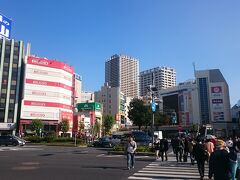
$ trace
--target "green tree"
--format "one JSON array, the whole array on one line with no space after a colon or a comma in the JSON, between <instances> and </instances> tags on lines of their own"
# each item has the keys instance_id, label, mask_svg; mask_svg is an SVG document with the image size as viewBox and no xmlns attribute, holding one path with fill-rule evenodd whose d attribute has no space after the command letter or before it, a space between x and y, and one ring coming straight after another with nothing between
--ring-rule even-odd
<instances>
[{"instance_id":1,"label":"green tree","mask_svg":"<svg viewBox=\"0 0 240 180\"><path fill-rule=\"evenodd\" d=\"M154 125L156 126L169 125L170 121L170 119L168 115L161 112L156 112L155 115L155 120Z\"/></svg>"},{"instance_id":2,"label":"green tree","mask_svg":"<svg viewBox=\"0 0 240 180\"><path fill-rule=\"evenodd\" d=\"M40 130L42 130L44 126L43 122L39 119L36 119L32 121L31 126L31 130L36 132L38 136L39 134L40 136Z\"/></svg>"},{"instance_id":3,"label":"green tree","mask_svg":"<svg viewBox=\"0 0 240 180\"><path fill-rule=\"evenodd\" d=\"M103 124L105 132L105 134L109 134L112 128L115 123L115 120L113 116L111 115L106 115L105 117L104 115L104 120Z\"/></svg>"},{"instance_id":4,"label":"green tree","mask_svg":"<svg viewBox=\"0 0 240 180\"><path fill-rule=\"evenodd\" d=\"M151 124L151 110L149 106L145 106L143 101L139 99L135 98L130 102L129 108L128 117L128 118L133 121L133 124L137 125L139 128L140 130L142 126L147 126Z\"/></svg>"},{"instance_id":5,"label":"green tree","mask_svg":"<svg viewBox=\"0 0 240 180\"><path fill-rule=\"evenodd\" d=\"M68 119L64 119L59 123L59 127L60 131L64 132L63 133L64 138L66 133L67 132L69 131L69 123Z\"/></svg>"},{"instance_id":6,"label":"green tree","mask_svg":"<svg viewBox=\"0 0 240 180\"><path fill-rule=\"evenodd\" d=\"M84 132L84 130L85 126L83 121L80 121L79 124L79 132L81 136Z\"/></svg>"},{"instance_id":7,"label":"green tree","mask_svg":"<svg viewBox=\"0 0 240 180\"><path fill-rule=\"evenodd\" d=\"M93 126L93 136L97 136L98 138L100 131L100 127L101 129L99 121L96 119L96 121L94 125Z\"/></svg>"}]
</instances>

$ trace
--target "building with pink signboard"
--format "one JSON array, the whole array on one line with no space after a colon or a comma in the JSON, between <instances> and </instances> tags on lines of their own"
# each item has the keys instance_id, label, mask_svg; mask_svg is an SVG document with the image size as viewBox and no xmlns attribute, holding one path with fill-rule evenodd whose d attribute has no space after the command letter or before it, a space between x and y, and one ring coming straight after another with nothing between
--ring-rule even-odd
<instances>
[{"instance_id":1,"label":"building with pink signboard","mask_svg":"<svg viewBox=\"0 0 240 180\"><path fill-rule=\"evenodd\" d=\"M70 66L62 62L55 60L51 60L46 58L42 58L33 56L27 56L25 62L25 70L24 79L23 96L21 108L21 114L20 125L19 129L21 133L25 131L30 129L30 125L33 119L40 119L44 124L44 131L57 131L57 127L58 123L65 119L69 120L70 128L70 134L72 130L73 112L73 99L74 87L73 79L74 69Z\"/></svg>"}]
</instances>

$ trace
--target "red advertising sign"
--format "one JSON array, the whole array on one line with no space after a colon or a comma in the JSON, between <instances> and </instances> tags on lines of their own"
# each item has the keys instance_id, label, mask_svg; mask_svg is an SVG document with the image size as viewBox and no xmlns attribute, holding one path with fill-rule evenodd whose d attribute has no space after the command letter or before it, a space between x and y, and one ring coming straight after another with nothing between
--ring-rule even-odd
<instances>
[{"instance_id":1,"label":"red advertising sign","mask_svg":"<svg viewBox=\"0 0 240 180\"><path fill-rule=\"evenodd\" d=\"M214 93L222 93L222 87L220 86L214 86L216 87L211 87L211 92Z\"/></svg>"}]
</instances>

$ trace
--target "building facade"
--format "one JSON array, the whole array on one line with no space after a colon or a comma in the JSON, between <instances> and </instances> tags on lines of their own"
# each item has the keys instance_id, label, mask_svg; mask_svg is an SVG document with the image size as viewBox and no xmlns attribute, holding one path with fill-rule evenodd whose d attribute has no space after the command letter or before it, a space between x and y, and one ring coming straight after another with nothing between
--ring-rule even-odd
<instances>
[{"instance_id":1,"label":"building facade","mask_svg":"<svg viewBox=\"0 0 240 180\"><path fill-rule=\"evenodd\" d=\"M159 92L162 89L164 89L176 86L176 73L175 69L168 67L157 67L155 68L154 68L140 72L140 96L145 96L149 93L149 89L150 85L155 85L155 86Z\"/></svg>"},{"instance_id":2,"label":"building facade","mask_svg":"<svg viewBox=\"0 0 240 180\"><path fill-rule=\"evenodd\" d=\"M93 137L101 137L102 133L102 103L92 102L91 103L87 102L88 103L78 103L77 106L78 112L76 116L75 115L75 119L74 123L76 128L76 132L77 132L82 135L92 138ZM83 129L80 129L80 124L83 124Z\"/></svg>"},{"instance_id":3,"label":"building facade","mask_svg":"<svg viewBox=\"0 0 240 180\"><path fill-rule=\"evenodd\" d=\"M23 95L21 111L20 130L22 132L26 132L30 127L32 120L39 119L44 123L44 131L57 131L57 127L58 123L65 119L69 120L70 128L70 132L72 127L73 111L73 84L73 71L74 71L72 67L62 62L54 60L50 60L46 58L41 58L33 56L26 57Z\"/></svg>"},{"instance_id":4,"label":"building facade","mask_svg":"<svg viewBox=\"0 0 240 180\"><path fill-rule=\"evenodd\" d=\"M205 70L197 71L195 72L196 80L198 88L199 99L200 113L200 119L202 124L213 124L215 130L217 135L222 136L226 135L228 132L228 130L232 129L231 119L230 112L230 105L229 90L228 85L225 79L219 69L211 69L209 70Z\"/></svg>"},{"instance_id":5,"label":"building facade","mask_svg":"<svg viewBox=\"0 0 240 180\"><path fill-rule=\"evenodd\" d=\"M22 41L9 40L2 38L4 39L0 39L0 134L15 134L20 114L20 104L22 79L22 69L24 50L24 46Z\"/></svg>"},{"instance_id":6,"label":"building facade","mask_svg":"<svg viewBox=\"0 0 240 180\"><path fill-rule=\"evenodd\" d=\"M139 61L136 59L129 56L121 55L113 55L110 59L105 62L105 83L107 83L112 87L120 87L120 91L124 93L127 97L138 97L139 95Z\"/></svg>"},{"instance_id":7,"label":"building facade","mask_svg":"<svg viewBox=\"0 0 240 180\"><path fill-rule=\"evenodd\" d=\"M83 103L90 102L94 102L95 97L94 96L94 92L83 92L82 90L81 95L81 101L79 102Z\"/></svg>"},{"instance_id":8,"label":"building facade","mask_svg":"<svg viewBox=\"0 0 240 180\"><path fill-rule=\"evenodd\" d=\"M82 90L82 77L79 75L75 73L74 76L74 106L75 108L77 103L81 103L81 99L82 93L81 94Z\"/></svg>"},{"instance_id":9,"label":"building facade","mask_svg":"<svg viewBox=\"0 0 240 180\"><path fill-rule=\"evenodd\" d=\"M176 113L177 119L176 117L176 122L170 122L174 125L178 125L179 126L179 130L183 127L189 127L194 124L200 124L200 116L198 98L198 94L197 85L195 81L194 80L192 81L188 81L181 83L177 86L165 89L160 90L160 95L162 100L162 104L160 104L161 108L163 112L168 114L171 116L172 113Z\"/></svg>"},{"instance_id":10,"label":"building facade","mask_svg":"<svg viewBox=\"0 0 240 180\"><path fill-rule=\"evenodd\" d=\"M97 92L95 92L95 102L100 102L103 106L103 114L104 116L108 115L112 115L115 118L116 122L114 129L120 129L121 127L125 127L126 121L126 117L127 115L125 110L126 104L126 96L120 91L120 87L112 87L107 84L109 83L105 83L105 85L101 87L101 90Z\"/></svg>"}]
</instances>

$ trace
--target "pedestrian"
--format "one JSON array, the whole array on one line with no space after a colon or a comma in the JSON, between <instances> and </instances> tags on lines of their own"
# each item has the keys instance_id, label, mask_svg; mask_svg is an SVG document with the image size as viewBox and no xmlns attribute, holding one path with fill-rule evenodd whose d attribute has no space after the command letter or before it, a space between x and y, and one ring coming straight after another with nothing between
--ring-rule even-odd
<instances>
[{"instance_id":1,"label":"pedestrian","mask_svg":"<svg viewBox=\"0 0 240 180\"><path fill-rule=\"evenodd\" d=\"M194 159L193 152L193 148L195 144L194 140L195 139L191 138L188 143L188 148L190 155L191 164L194 165Z\"/></svg>"},{"instance_id":2,"label":"pedestrian","mask_svg":"<svg viewBox=\"0 0 240 180\"><path fill-rule=\"evenodd\" d=\"M209 159L211 154L214 150L214 145L211 141L211 139L207 139L205 143L205 148L208 154L208 157L207 162L209 162Z\"/></svg>"},{"instance_id":3,"label":"pedestrian","mask_svg":"<svg viewBox=\"0 0 240 180\"><path fill-rule=\"evenodd\" d=\"M227 140L226 145L229 149L229 155L230 169L231 179L234 180L235 180L237 170L238 164L237 155L238 151L237 151L236 147L233 146L233 141L228 141ZM240 142L236 142L239 144L238 147L240 144Z\"/></svg>"},{"instance_id":4,"label":"pedestrian","mask_svg":"<svg viewBox=\"0 0 240 180\"><path fill-rule=\"evenodd\" d=\"M130 168L134 168L135 160L135 153L137 148L137 144L136 143L133 139L133 137L129 137L126 148L127 158L127 169L129 170Z\"/></svg>"},{"instance_id":5,"label":"pedestrian","mask_svg":"<svg viewBox=\"0 0 240 180\"><path fill-rule=\"evenodd\" d=\"M168 159L167 152L169 148L168 142L169 141L165 138L162 139L163 146L163 150L161 155L162 157L162 162L164 158L165 155L165 161L169 160Z\"/></svg>"},{"instance_id":6,"label":"pedestrian","mask_svg":"<svg viewBox=\"0 0 240 180\"><path fill-rule=\"evenodd\" d=\"M204 172L205 168L204 166L205 162L207 159L207 152L206 152L203 144L201 139L199 138L197 138L197 142L193 147L193 155L195 159L197 162L198 170L200 175L200 179L202 180L204 177Z\"/></svg>"},{"instance_id":7,"label":"pedestrian","mask_svg":"<svg viewBox=\"0 0 240 180\"><path fill-rule=\"evenodd\" d=\"M156 159L159 159L160 143L160 139L158 138L157 137L154 143L154 147Z\"/></svg>"},{"instance_id":8,"label":"pedestrian","mask_svg":"<svg viewBox=\"0 0 240 180\"><path fill-rule=\"evenodd\" d=\"M226 145L224 141L222 140L217 140L216 145L215 151L211 154L209 162L209 176L208 174L209 179L213 179L211 178L214 177L214 180L229 180L230 178L229 173L230 175L230 171L229 154L225 148Z\"/></svg>"},{"instance_id":9,"label":"pedestrian","mask_svg":"<svg viewBox=\"0 0 240 180\"><path fill-rule=\"evenodd\" d=\"M237 180L240 180L240 143L239 138L235 143L235 149L237 153L237 160L238 166L236 174Z\"/></svg>"},{"instance_id":10,"label":"pedestrian","mask_svg":"<svg viewBox=\"0 0 240 180\"><path fill-rule=\"evenodd\" d=\"M184 144L182 140L180 137L177 137L176 141L175 152L176 154L176 158L177 162L182 162L183 153L184 145Z\"/></svg>"},{"instance_id":11,"label":"pedestrian","mask_svg":"<svg viewBox=\"0 0 240 180\"><path fill-rule=\"evenodd\" d=\"M189 141L187 137L185 137L184 140L184 150L183 161L186 162L187 162L188 152L189 154L189 148L188 147Z\"/></svg>"}]
</instances>

